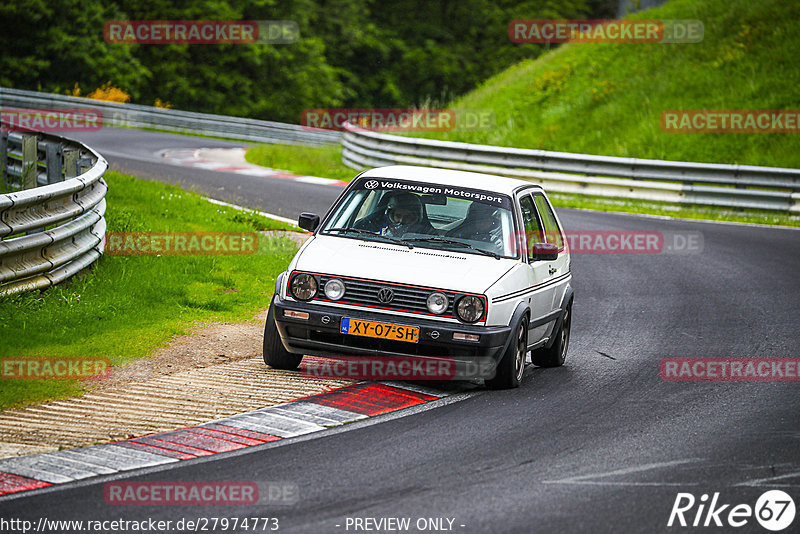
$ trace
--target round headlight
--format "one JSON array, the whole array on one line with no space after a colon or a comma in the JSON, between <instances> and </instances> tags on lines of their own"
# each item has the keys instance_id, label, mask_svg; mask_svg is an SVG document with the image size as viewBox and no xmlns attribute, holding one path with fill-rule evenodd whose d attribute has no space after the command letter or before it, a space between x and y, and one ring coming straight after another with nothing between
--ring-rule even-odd
<instances>
[{"instance_id":1,"label":"round headlight","mask_svg":"<svg viewBox=\"0 0 800 534\"><path fill-rule=\"evenodd\" d=\"M340 299L344 295L345 291L344 283L340 280L334 278L329 280L324 287L324 292L327 298L331 300L336 300Z\"/></svg>"},{"instance_id":2,"label":"round headlight","mask_svg":"<svg viewBox=\"0 0 800 534\"><path fill-rule=\"evenodd\" d=\"M439 315L443 313L447 310L448 304L448 299L446 295L440 292L431 293L427 299L427 309L433 314Z\"/></svg>"},{"instance_id":3,"label":"round headlight","mask_svg":"<svg viewBox=\"0 0 800 534\"><path fill-rule=\"evenodd\" d=\"M477 321L483 317L484 309L483 299L473 296L468 295L461 298L458 302L456 308L456 313L461 320L468 323L472 323Z\"/></svg>"},{"instance_id":4,"label":"round headlight","mask_svg":"<svg viewBox=\"0 0 800 534\"><path fill-rule=\"evenodd\" d=\"M310 300L316 295L318 287L316 279L312 276L308 274L299 274L292 279L290 287L291 294L297 299L305 301Z\"/></svg>"}]
</instances>

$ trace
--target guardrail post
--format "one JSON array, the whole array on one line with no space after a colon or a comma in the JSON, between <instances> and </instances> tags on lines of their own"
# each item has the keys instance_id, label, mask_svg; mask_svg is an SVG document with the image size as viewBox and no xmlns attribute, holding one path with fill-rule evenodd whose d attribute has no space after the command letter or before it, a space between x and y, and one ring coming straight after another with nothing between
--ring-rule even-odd
<instances>
[{"instance_id":1,"label":"guardrail post","mask_svg":"<svg viewBox=\"0 0 800 534\"><path fill-rule=\"evenodd\" d=\"M61 156L62 146L60 143L48 142L45 149L46 157L46 163L47 183L50 184L56 183L64 180L63 176Z\"/></svg>"},{"instance_id":2,"label":"guardrail post","mask_svg":"<svg viewBox=\"0 0 800 534\"><path fill-rule=\"evenodd\" d=\"M94 162L91 158L78 158L76 161L76 171L78 176L84 173L84 168L91 168Z\"/></svg>"},{"instance_id":3,"label":"guardrail post","mask_svg":"<svg viewBox=\"0 0 800 534\"><path fill-rule=\"evenodd\" d=\"M74 149L64 149L63 153L65 180L73 178L77 176L77 167L78 151Z\"/></svg>"},{"instance_id":4,"label":"guardrail post","mask_svg":"<svg viewBox=\"0 0 800 534\"><path fill-rule=\"evenodd\" d=\"M22 135L22 163L21 186L22 190L31 189L38 186L37 180L38 174L37 164L38 160L37 148L38 140L35 135Z\"/></svg>"},{"instance_id":5,"label":"guardrail post","mask_svg":"<svg viewBox=\"0 0 800 534\"><path fill-rule=\"evenodd\" d=\"M10 185L9 178L6 173L7 168L8 136L8 132L2 131L4 132L0 132L0 178L2 178L2 183L7 186Z\"/></svg>"}]
</instances>

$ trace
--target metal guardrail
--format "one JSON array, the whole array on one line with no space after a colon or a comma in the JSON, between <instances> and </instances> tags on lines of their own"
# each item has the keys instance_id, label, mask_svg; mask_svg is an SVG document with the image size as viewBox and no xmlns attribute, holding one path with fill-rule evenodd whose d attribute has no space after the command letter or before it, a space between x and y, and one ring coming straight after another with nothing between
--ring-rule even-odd
<instances>
[{"instance_id":1,"label":"metal guardrail","mask_svg":"<svg viewBox=\"0 0 800 534\"><path fill-rule=\"evenodd\" d=\"M492 146L406 137L377 133L347 124L343 141L343 163L355 169L378 166L400 164L427 166L470 171L520 178L540 183L549 191L618 198L627 198L684 204L771 210L800 213L800 169L681 162L600 156Z\"/></svg>"},{"instance_id":2,"label":"metal guardrail","mask_svg":"<svg viewBox=\"0 0 800 534\"><path fill-rule=\"evenodd\" d=\"M309 144L314 145L339 143L341 139L341 132L313 129L293 124L183 111L131 104L125 104L54 94L20 90L0 87L0 107L41 109L46 108L62 109L67 108L92 108L101 111L104 126L140 128L144 127L268 143L295 144Z\"/></svg>"},{"instance_id":3,"label":"metal guardrail","mask_svg":"<svg viewBox=\"0 0 800 534\"><path fill-rule=\"evenodd\" d=\"M21 134L10 132L0 132L0 173L5 189L18 191L0 195L0 295L14 294L55 285L90 265L99 258L103 250L107 185L102 178L108 167L104 158L90 148L69 139L43 134Z\"/></svg>"},{"instance_id":4,"label":"metal guardrail","mask_svg":"<svg viewBox=\"0 0 800 534\"><path fill-rule=\"evenodd\" d=\"M346 133L310 129L298 125L173 110L4 88L0 88L0 107L47 108L90 107L102 112L104 125L155 128L273 143L324 144L341 142L343 146L343 163L358 170L367 167L396 164L431 166L517 177L540 183L550 191L616 198L627 198L684 204L800 212L800 169L794 169L637 159L490 146L387 135L346 125ZM23 169L12 164L7 170L13 175L21 174ZM57 155L45 145L45 159L56 159ZM41 171L38 178L38 184L48 183L49 178Z\"/></svg>"}]
</instances>

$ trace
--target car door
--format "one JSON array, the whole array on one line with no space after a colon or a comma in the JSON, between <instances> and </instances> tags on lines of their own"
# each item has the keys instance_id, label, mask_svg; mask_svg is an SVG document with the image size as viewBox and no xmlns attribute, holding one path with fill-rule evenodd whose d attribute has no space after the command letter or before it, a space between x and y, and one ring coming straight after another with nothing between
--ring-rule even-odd
<instances>
[{"instance_id":1,"label":"car door","mask_svg":"<svg viewBox=\"0 0 800 534\"><path fill-rule=\"evenodd\" d=\"M559 254L556 260L535 262L546 265L548 277L547 282L551 288L553 299L552 306L554 311L559 310L564 293L570 280L570 274L569 255L566 250L565 237L563 231L553 208L546 196L540 192L534 192L533 197L540 219L545 230L544 234L545 242L557 245ZM549 326L554 326L554 322Z\"/></svg>"},{"instance_id":2,"label":"car door","mask_svg":"<svg viewBox=\"0 0 800 534\"><path fill-rule=\"evenodd\" d=\"M534 244L545 242L545 228L539 214L532 194L528 193L520 197L519 203L526 246L527 276L527 285L531 292L525 295L530 311L531 322L532 328L529 329L529 344L532 345L536 343L548 334L552 325L548 320L551 316L553 311L554 291L553 284L549 283L553 278L555 273L551 272L552 267L551 262L543 261L530 261L530 253Z\"/></svg>"}]
</instances>

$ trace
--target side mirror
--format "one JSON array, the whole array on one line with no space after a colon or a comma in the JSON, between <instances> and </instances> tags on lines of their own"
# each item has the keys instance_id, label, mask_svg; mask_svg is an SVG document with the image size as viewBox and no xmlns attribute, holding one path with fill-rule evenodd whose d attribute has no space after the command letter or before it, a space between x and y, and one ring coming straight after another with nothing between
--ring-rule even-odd
<instances>
[{"instance_id":1,"label":"side mirror","mask_svg":"<svg viewBox=\"0 0 800 534\"><path fill-rule=\"evenodd\" d=\"M529 256L530 261L548 261L557 260L558 256L558 247L556 244L546 243L534 243Z\"/></svg>"},{"instance_id":2,"label":"side mirror","mask_svg":"<svg viewBox=\"0 0 800 534\"><path fill-rule=\"evenodd\" d=\"M319 215L312 213L301 213L298 220L298 226L301 228L310 232L314 232L319 225L320 221Z\"/></svg>"}]
</instances>

